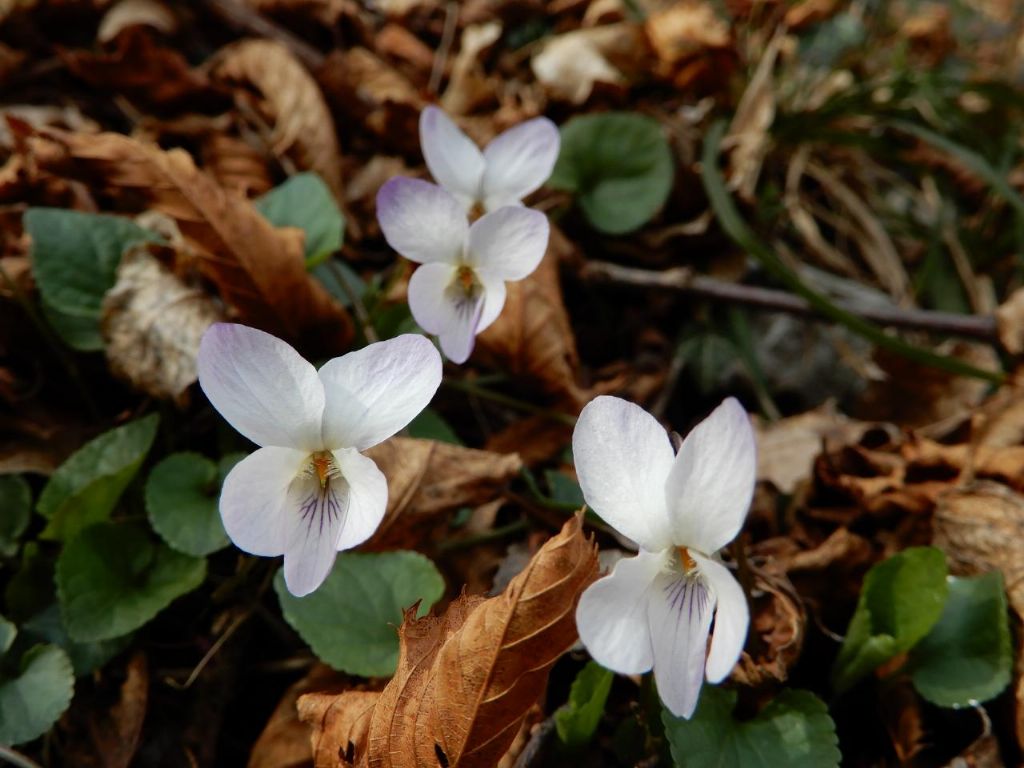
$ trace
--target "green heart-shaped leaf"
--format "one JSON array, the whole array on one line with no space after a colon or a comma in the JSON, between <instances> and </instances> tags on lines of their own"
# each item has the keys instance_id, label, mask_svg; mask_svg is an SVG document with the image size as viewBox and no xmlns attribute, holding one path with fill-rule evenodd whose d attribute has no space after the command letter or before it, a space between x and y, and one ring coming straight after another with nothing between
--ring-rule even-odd
<instances>
[{"instance_id":1,"label":"green heart-shaped leaf","mask_svg":"<svg viewBox=\"0 0 1024 768\"><path fill-rule=\"evenodd\" d=\"M281 571L276 575L275 584L284 616L322 661L339 670L363 676L387 676L393 674L397 663L399 645L397 628L402 622L404 610L419 601L422 614L444 593L444 581L431 561L418 553L401 551L381 553L341 553L324 583L313 593L301 599L288 593Z\"/></svg>"},{"instance_id":2,"label":"green heart-shaped leaf","mask_svg":"<svg viewBox=\"0 0 1024 768\"><path fill-rule=\"evenodd\" d=\"M14 556L18 549L19 539L27 526L31 515L31 492L28 484L23 477L16 475L0 475L0 556L9 557Z\"/></svg>"},{"instance_id":3,"label":"green heart-shaped leaf","mask_svg":"<svg viewBox=\"0 0 1024 768\"><path fill-rule=\"evenodd\" d=\"M16 675L0 679L0 744L18 744L32 740L45 733L68 707L74 693L74 676L71 663L61 649L52 645L38 645L25 652Z\"/></svg>"},{"instance_id":4,"label":"green heart-shaped leaf","mask_svg":"<svg viewBox=\"0 0 1024 768\"><path fill-rule=\"evenodd\" d=\"M571 749L578 749L587 745L592 739L598 727L614 677L613 673L594 662L589 662L577 675L571 686L568 703L555 712L554 718L557 732L561 742Z\"/></svg>"}]
</instances>

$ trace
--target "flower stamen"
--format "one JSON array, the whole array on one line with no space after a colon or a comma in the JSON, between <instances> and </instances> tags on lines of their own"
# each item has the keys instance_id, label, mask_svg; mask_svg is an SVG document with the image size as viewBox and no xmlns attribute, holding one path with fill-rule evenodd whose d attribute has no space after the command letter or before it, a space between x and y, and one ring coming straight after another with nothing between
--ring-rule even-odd
<instances>
[{"instance_id":1,"label":"flower stamen","mask_svg":"<svg viewBox=\"0 0 1024 768\"><path fill-rule=\"evenodd\" d=\"M696 572L698 568L696 561L692 557L686 547L677 547L680 563L685 574L690 575Z\"/></svg>"}]
</instances>

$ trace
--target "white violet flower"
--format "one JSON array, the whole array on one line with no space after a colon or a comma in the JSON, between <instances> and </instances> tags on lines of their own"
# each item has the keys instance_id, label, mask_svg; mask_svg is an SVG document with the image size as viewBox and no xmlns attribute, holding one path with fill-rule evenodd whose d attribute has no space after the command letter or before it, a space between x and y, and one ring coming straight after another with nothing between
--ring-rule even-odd
<instances>
[{"instance_id":1,"label":"white violet flower","mask_svg":"<svg viewBox=\"0 0 1024 768\"><path fill-rule=\"evenodd\" d=\"M386 241L401 255L421 265L411 277L408 288L408 301L413 317L424 330L439 337L442 350L454 363L463 363L469 358L477 335L493 323L500 314L506 298L505 282L522 280L538 266L546 250L549 234L548 218L538 211L518 206L508 206L484 215L470 225L461 204L444 189L428 182L404 177L394 177L382 186L377 197L377 216Z\"/></svg>"},{"instance_id":2,"label":"white violet flower","mask_svg":"<svg viewBox=\"0 0 1024 768\"><path fill-rule=\"evenodd\" d=\"M751 502L756 474L756 444L746 412L735 399L729 398L689 433L675 456L667 432L643 408L618 398L603 395L590 402L582 411L573 435L574 460L585 501L603 520L639 545L638 556L620 560L609 575L592 584L582 595L576 613L579 634L590 655L603 666L622 674L640 674L652 669L662 701L674 715L689 718L695 710L704 676L714 684L729 675L744 647L750 615L743 590L727 568L714 555L738 534ZM706 647L713 619L714 627L709 653Z\"/></svg>"},{"instance_id":3,"label":"white violet flower","mask_svg":"<svg viewBox=\"0 0 1024 768\"><path fill-rule=\"evenodd\" d=\"M373 461L359 453L401 430L428 404L441 382L441 357L428 339L418 335L403 335L330 360L318 370L282 340L261 331L237 324L217 323L202 337L197 361L199 382L209 401L238 432L261 447L235 466L224 480L219 506L225 529L236 547L255 555L284 557L284 578L290 592L299 597L314 591L328 576L338 551L356 546L372 536L384 516L388 492L385 478Z\"/></svg>"},{"instance_id":4,"label":"white violet flower","mask_svg":"<svg viewBox=\"0 0 1024 768\"><path fill-rule=\"evenodd\" d=\"M482 152L439 107L428 106L421 112L419 125L421 148L427 165L435 181L457 198L466 213L479 205L487 213L508 205L519 205L522 199L540 187L551 174L559 153L560 137L557 127L548 118L538 117L512 127L493 139Z\"/></svg>"}]
</instances>

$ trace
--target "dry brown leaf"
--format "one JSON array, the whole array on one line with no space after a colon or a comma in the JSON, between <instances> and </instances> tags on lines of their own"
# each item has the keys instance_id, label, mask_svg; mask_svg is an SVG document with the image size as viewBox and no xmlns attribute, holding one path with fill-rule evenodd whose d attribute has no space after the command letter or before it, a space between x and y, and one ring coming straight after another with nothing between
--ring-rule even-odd
<instances>
[{"instance_id":1,"label":"dry brown leaf","mask_svg":"<svg viewBox=\"0 0 1024 768\"><path fill-rule=\"evenodd\" d=\"M306 729L307 746L311 749L314 768L336 768L340 766L354 766L357 749L366 743L371 719L375 706L381 695L381 691L347 691L340 695L328 693L311 693L301 696L298 705L299 720L312 727L312 734ZM268 764L267 768L279 768L276 764L272 766Z\"/></svg>"},{"instance_id":2,"label":"dry brown leaf","mask_svg":"<svg viewBox=\"0 0 1024 768\"><path fill-rule=\"evenodd\" d=\"M48 131L37 134L30 142L35 158L43 168L111 189L129 191L144 198L151 208L173 217L189 245L199 253L198 267L204 276L216 285L224 301L236 311L239 320L282 337L311 354L336 354L347 349L354 331L348 314L305 270L301 234L298 230L275 230L247 200L224 191L207 175L196 168L190 156L182 150L164 151L112 132L93 135Z\"/></svg>"},{"instance_id":3,"label":"dry brown leaf","mask_svg":"<svg viewBox=\"0 0 1024 768\"><path fill-rule=\"evenodd\" d=\"M297 702L300 696L313 691L340 690L347 678L324 664L315 664L305 676L287 689L251 750L247 768L305 768L313 759L309 726L301 720L297 708Z\"/></svg>"},{"instance_id":4,"label":"dry brown leaf","mask_svg":"<svg viewBox=\"0 0 1024 768\"><path fill-rule=\"evenodd\" d=\"M525 716L543 692L551 665L577 640L573 611L581 591L597 577L597 547L583 535L581 516L574 516L557 535L549 540L502 594L490 599L463 596L451 604L443 616L415 619L415 608L409 610L399 631L401 646L397 672L375 703L365 742L354 744L357 765L375 768L408 768L436 765L464 768L493 768L512 743ZM314 735L314 745L330 739L332 747L340 742L322 727ZM350 715L342 718L348 733L357 733L358 716ZM324 768L346 764L339 761L323 763Z\"/></svg>"},{"instance_id":5,"label":"dry brown leaf","mask_svg":"<svg viewBox=\"0 0 1024 768\"><path fill-rule=\"evenodd\" d=\"M752 686L771 685L787 681L790 670L799 658L803 645L807 619L801 598L781 568L765 568L753 567L754 585L750 595L751 603L750 638L732 677L742 684Z\"/></svg>"},{"instance_id":6,"label":"dry brown leaf","mask_svg":"<svg viewBox=\"0 0 1024 768\"><path fill-rule=\"evenodd\" d=\"M776 114L776 85L774 77L775 65L785 40L784 36L780 33L774 36L763 53L739 103L722 146L729 154L729 167L727 177L730 187L735 190L747 201L753 201L762 165L769 148L771 139L769 130Z\"/></svg>"},{"instance_id":7,"label":"dry brown leaf","mask_svg":"<svg viewBox=\"0 0 1024 768\"><path fill-rule=\"evenodd\" d=\"M101 324L107 359L112 371L138 389L154 397L182 402L186 391L197 378L196 359L202 335L210 325L223 319L223 309L213 298L197 287L186 285L156 258L146 245L137 245L125 253L118 267L115 286L104 296Z\"/></svg>"},{"instance_id":8,"label":"dry brown leaf","mask_svg":"<svg viewBox=\"0 0 1024 768\"><path fill-rule=\"evenodd\" d=\"M575 381L578 359L575 339L564 304L558 271L559 260L568 256L574 247L558 228L552 227L548 250L538 268L524 280L508 285L506 303L499 318L477 338L476 358L515 376L521 377L536 384L540 389L578 410L588 398Z\"/></svg>"},{"instance_id":9,"label":"dry brown leaf","mask_svg":"<svg viewBox=\"0 0 1024 768\"><path fill-rule=\"evenodd\" d=\"M292 156L301 169L314 171L322 177L338 201L342 201L341 155L333 119L316 81L283 44L269 40L255 39L240 42L223 49L213 70L214 77L255 88L261 96L261 113L272 123L271 140L275 153Z\"/></svg>"},{"instance_id":10,"label":"dry brown leaf","mask_svg":"<svg viewBox=\"0 0 1024 768\"><path fill-rule=\"evenodd\" d=\"M630 22L609 25L567 32L551 38L532 59L531 64L534 75L553 95L570 101L575 104L581 104L587 100L597 83L621 87L627 85L627 78L619 64L622 60L637 59L639 51L645 51L642 28Z\"/></svg>"},{"instance_id":11,"label":"dry brown leaf","mask_svg":"<svg viewBox=\"0 0 1024 768\"><path fill-rule=\"evenodd\" d=\"M196 110L222 108L230 103L226 92L211 82L204 73L192 69L183 55L176 50L156 43L153 30L145 26L131 26L121 31L113 41L114 48L110 52L68 51L63 53L62 58L70 71L77 77L98 88L119 92L142 105L164 110L172 110L185 107Z\"/></svg>"},{"instance_id":12,"label":"dry brown leaf","mask_svg":"<svg viewBox=\"0 0 1024 768\"><path fill-rule=\"evenodd\" d=\"M368 547L388 549L413 543L420 537L424 528L429 528L441 514L467 506L473 506L493 500L500 490L522 468L522 461L516 453L498 453L429 440L395 437L366 451L388 480L388 506L384 519L369 543Z\"/></svg>"},{"instance_id":13,"label":"dry brown leaf","mask_svg":"<svg viewBox=\"0 0 1024 768\"><path fill-rule=\"evenodd\" d=\"M823 445L856 443L872 425L851 419L836 411L834 403L829 402L812 410L767 424L756 423L758 468L757 480L770 482L781 492L792 495L799 483L811 477L815 458L821 452Z\"/></svg>"},{"instance_id":14,"label":"dry brown leaf","mask_svg":"<svg viewBox=\"0 0 1024 768\"><path fill-rule=\"evenodd\" d=\"M500 453L517 452L528 467L552 459L561 454L571 439L573 427L569 424L546 415L535 415L514 422L503 430L490 436L486 443L486 449Z\"/></svg>"},{"instance_id":15,"label":"dry brown leaf","mask_svg":"<svg viewBox=\"0 0 1024 768\"><path fill-rule=\"evenodd\" d=\"M140 745L140 739L148 710L149 692L149 673L147 659L143 651L136 651L124 666L125 675L115 702L109 708L104 700L94 696L80 712L83 716L76 723L73 711L69 714L69 734L65 735L64 758L68 764L83 768L129 768Z\"/></svg>"},{"instance_id":16,"label":"dry brown leaf","mask_svg":"<svg viewBox=\"0 0 1024 768\"><path fill-rule=\"evenodd\" d=\"M495 20L484 24L467 26L463 31L459 51L452 64L451 74L447 88L441 98L441 105L448 113L460 115L469 113L483 104L494 99L497 84L489 80L480 62L482 53L499 39L502 33L502 25Z\"/></svg>"},{"instance_id":17,"label":"dry brown leaf","mask_svg":"<svg viewBox=\"0 0 1024 768\"><path fill-rule=\"evenodd\" d=\"M700 81L712 80L719 81L724 74L732 70L731 62L734 58L731 52L733 41L729 23L722 18L710 2L703 0L684 0L661 8L647 17L644 28L647 39L657 58L655 70L657 75L669 81L679 88L687 88ZM751 85L757 81L756 75Z\"/></svg>"},{"instance_id":18,"label":"dry brown leaf","mask_svg":"<svg viewBox=\"0 0 1024 768\"><path fill-rule=\"evenodd\" d=\"M1019 288L1010 295L996 310L996 316L999 339L1005 350L1011 354L1018 355L1024 353L1024 288Z\"/></svg>"},{"instance_id":19,"label":"dry brown leaf","mask_svg":"<svg viewBox=\"0 0 1024 768\"><path fill-rule=\"evenodd\" d=\"M201 148L202 164L205 170L213 176L221 187L251 199L266 193L274 186L265 156L246 141L226 133L211 130L203 136Z\"/></svg>"}]
</instances>

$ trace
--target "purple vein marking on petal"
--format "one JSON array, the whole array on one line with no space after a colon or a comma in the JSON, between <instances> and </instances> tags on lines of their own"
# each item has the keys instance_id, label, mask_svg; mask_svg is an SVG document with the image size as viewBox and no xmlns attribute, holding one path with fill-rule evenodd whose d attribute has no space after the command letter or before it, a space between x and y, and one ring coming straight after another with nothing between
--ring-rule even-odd
<instances>
[{"instance_id":1,"label":"purple vein marking on petal","mask_svg":"<svg viewBox=\"0 0 1024 768\"><path fill-rule=\"evenodd\" d=\"M322 535L325 522L332 523L339 519L343 511L337 495L329 479L323 486L310 493L300 505L299 510L301 519L305 521L307 526L307 539L312 530L315 521L318 525L318 535Z\"/></svg>"}]
</instances>

